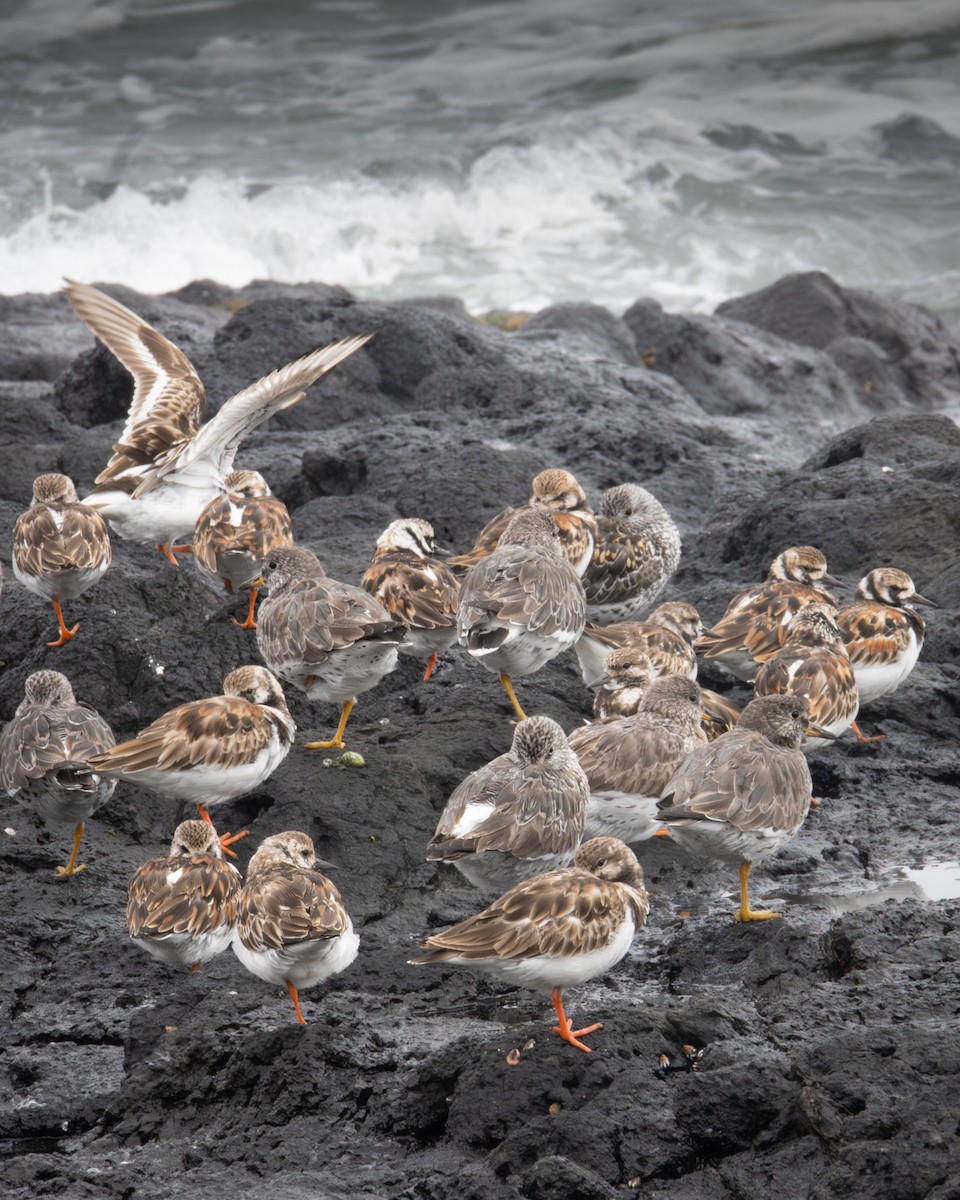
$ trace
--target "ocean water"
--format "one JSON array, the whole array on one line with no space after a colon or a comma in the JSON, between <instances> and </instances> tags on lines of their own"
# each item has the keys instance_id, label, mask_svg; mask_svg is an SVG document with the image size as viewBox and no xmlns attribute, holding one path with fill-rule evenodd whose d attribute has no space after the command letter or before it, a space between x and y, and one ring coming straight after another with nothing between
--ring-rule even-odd
<instances>
[{"instance_id":1,"label":"ocean water","mask_svg":"<svg viewBox=\"0 0 960 1200\"><path fill-rule=\"evenodd\" d=\"M554 301L587 299L621 310L642 295L673 309L702 311L791 271L822 268L844 283L893 292L956 315L960 310L960 11L957 0L567 0L0 0L0 292L51 291L65 275L163 292L204 276L239 286L254 278L339 283L365 297L456 294L472 309L535 309Z\"/></svg>"}]
</instances>

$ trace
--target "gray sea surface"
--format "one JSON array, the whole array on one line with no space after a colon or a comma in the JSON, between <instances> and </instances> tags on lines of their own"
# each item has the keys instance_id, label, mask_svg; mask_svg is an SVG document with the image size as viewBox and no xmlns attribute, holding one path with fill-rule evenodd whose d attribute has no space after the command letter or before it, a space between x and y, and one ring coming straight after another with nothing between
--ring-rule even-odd
<instances>
[{"instance_id":1,"label":"gray sea surface","mask_svg":"<svg viewBox=\"0 0 960 1200\"><path fill-rule=\"evenodd\" d=\"M0 0L0 292L52 291L63 277L119 281L145 291L169 290L202 276L239 286L254 278L341 283L363 297L455 293L473 310L540 307L554 301L588 299L620 310L639 296L653 296L669 308L708 311L724 298L764 285L786 272L820 268L846 283L896 293L956 315L960 305L960 3L949 0L547 0Z\"/></svg>"}]
</instances>

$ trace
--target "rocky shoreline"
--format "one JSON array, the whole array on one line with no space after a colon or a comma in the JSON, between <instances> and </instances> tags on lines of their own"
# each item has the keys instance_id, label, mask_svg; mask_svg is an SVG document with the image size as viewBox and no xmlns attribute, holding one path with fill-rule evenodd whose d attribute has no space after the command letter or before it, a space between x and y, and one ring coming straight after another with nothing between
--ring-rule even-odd
<instances>
[{"instance_id":1,"label":"rocky shoreline","mask_svg":"<svg viewBox=\"0 0 960 1200\"><path fill-rule=\"evenodd\" d=\"M888 740L860 748L847 741L812 757L815 791L824 800L786 851L754 872L756 899L786 903L786 919L746 929L730 921L736 877L657 840L641 847L653 909L629 956L609 975L569 994L571 1011L604 1022L587 1057L550 1035L548 1001L503 990L469 973L407 966L418 938L477 909L479 896L453 871L424 862L424 848L446 798L463 776L510 746L512 714L494 676L452 654L425 685L412 659L359 701L349 732L367 767L343 770L298 747L260 792L224 809L223 828L251 827L239 863L266 834L299 827L313 836L362 934L359 958L347 972L303 998L308 1027L294 1026L288 1004L226 954L192 977L151 961L125 937L122 909L130 871L165 847L178 815L174 804L125 784L88 827L82 875L62 882L52 872L70 838L4 798L0 847L4 876L3 1105L0 1180L10 1200L43 1197L354 1198L533 1200L560 1197L696 1200L859 1197L948 1200L960 1175L954 1099L960 1070L955 1033L960 951L960 899L933 899L918 869L937 863L957 894L960 465L958 340L929 312L806 274L727 303L713 316L676 316L640 300L619 317L592 305L555 305L510 332L476 322L452 299L360 303L341 288L255 284L238 292L200 282L164 298L114 292L188 352L207 385L210 409L263 372L334 337L374 330L375 341L246 442L237 464L262 471L293 513L296 538L318 551L330 575L358 581L380 531L397 515L428 517L442 543L461 549L504 502L526 497L532 475L548 465L571 468L591 496L624 479L648 485L679 522L685 551L668 596L696 603L707 622L786 545L814 542L851 587L870 566L900 565L944 608L931 614L921 662L906 685L861 715ZM253 636L209 615L221 606L190 565L176 572L152 552L116 540L114 568L70 613L81 633L61 650L48 650L50 610L4 572L0 721L10 719L31 670L53 666L126 737L173 704L218 691L224 673L258 657ZM129 379L57 296L0 297L0 543L4 546L41 470L68 472L83 493L105 461L130 397ZM574 727L590 710L573 654L518 685L524 707ZM331 730L336 711L289 692L300 741ZM704 1050L697 1069L656 1074L661 1053L683 1068L685 1044Z\"/></svg>"}]
</instances>

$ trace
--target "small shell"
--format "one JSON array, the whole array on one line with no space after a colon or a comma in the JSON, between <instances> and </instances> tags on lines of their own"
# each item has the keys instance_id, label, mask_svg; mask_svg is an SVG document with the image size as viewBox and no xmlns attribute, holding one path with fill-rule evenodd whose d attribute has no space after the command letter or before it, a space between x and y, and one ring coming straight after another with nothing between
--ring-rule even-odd
<instances>
[{"instance_id":1,"label":"small shell","mask_svg":"<svg viewBox=\"0 0 960 1200\"><path fill-rule=\"evenodd\" d=\"M521 1053L518 1048L514 1048L509 1051L505 1057L506 1065L515 1066L520 1062L521 1057Z\"/></svg>"}]
</instances>

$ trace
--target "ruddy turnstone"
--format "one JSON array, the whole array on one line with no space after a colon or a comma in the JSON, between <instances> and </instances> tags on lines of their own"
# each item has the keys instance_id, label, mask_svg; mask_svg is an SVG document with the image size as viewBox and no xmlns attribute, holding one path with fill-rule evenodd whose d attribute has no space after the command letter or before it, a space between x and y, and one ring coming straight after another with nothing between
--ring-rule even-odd
<instances>
[{"instance_id":1,"label":"ruddy turnstone","mask_svg":"<svg viewBox=\"0 0 960 1200\"><path fill-rule=\"evenodd\" d=\"M726 696L709 689L701 687L701 699L702 709L701 726L708 741L713 741L736 726L742 712L741 708Z\"/></svg>"},{"instance_id":2,"label":"ruddy turnstone","mask_svg":"<svg viewBox=\"0 0 960 1200\"><path fill-rule=\"evenodd\" d=\"M809 546L789 547L772 561L766 581L762 585L742 591L731 601L719 622L700 636L696 649L706 659L715 661L736 677L752 683L760 663L770 657L785 644L787 626L794 615L806 604L826 602L836 608L838 602L825 589L826 585L839 585L840 581L828 574L826 558L819 549Z\"/></svg>"},{"instance_id":3,"label":"ruddy turnstone","mask_svg":"<svg viewBox=\"0 0 960 1200\"><path fill-rule=\"evenodd\" d=\"M110 460L85 503L98 509L121 537L157 547L175 566L174 541L194 529L201 510L221 493L241 441L270 416L303 400L305 389L364 345L371 335L344 338L277 369L225 402L209 423L199 425L205 401L204 387L188 358L170 341L122 304L90 285L68 281L66 291L77 314L134 377L135 389L127 420Z\"/></svg>"},{"instance_id":4,"label":"ruddy turnstone","mask_svg":"<svg viewBox=\"0 0 960 1200\"><path fill-rule=\"evenodd\" d=\"M597 531L596 519L587 501L584 491L572 474L562 469L553 468L541 472L533 478L531 495L526 507L539 508L549 511L559 530L563 555L580 576L591 561ZM495 549L513 516L524 509L520 506L506 509L493 518L478 534L474 548L466 553L450 558L450 565L459 568L471 568Z\"/></svg>"},{"instance_id":5,"label":"ruddy turnstone","mask_svg":"<svg viewBox=\"0 0 960 1200\"><path fill-rule=\"evenodd\" d=\"M706 741L700 727L700 689L695 682L677 675L663 677L650 684L635 715L577 727L568 738L587 776L590 792L586 820L585 837L614 836L628 843L651 838L663 823L657 818L657 804L664 786L690 751Z\"/></svg>"},{"instance_id":6,"label":"ruddy turnstone","mask_svg":"<svg viewBox=\"0 0 960 1200\"><path fill-rule=\"evenodd\" d=\"M399 648L406 636L406 625L364 590L328 577L316 555L305 547L291 546L276 551L266 559L259 582L269 590L260 608L257 630L258 647L265 661L283 679L303 690L311 698L342 705L339 724L333 740L304 744L307 749L342 748L345 728L356 697L376 686L382 678L396 668Z\"/></svg>"},{"instance_id":7,"label":"ruddy turnstone","mask_svg":"<svg viewBox=\"0 0 960 1200\"><path fill-rule=\"evenodd\" d=\"M609 489L602 495L597 525L597 535L592 558L583 577L590 619L602 624L639 618L658 597L677 568L681 551L680 535L675 523L660 503L649 491L635 484L624 484Z\"/></svg>"},{"instance_id":8,"label":"ruddy turnstone","mask_svg":"<svg viewBox=\"0 0 960 1200\"><path fill-rule=\"evenodd\" d=\"M859 705L858 691L853 669L843 643L842 633L829 606L817 603L803 606L791 620L786 631L786 644L760 666L754 684L757 696L780 694L802 696L807 700L809 717L813 723L826 729L835 739L850 726L856 717ZM806 749L819 748L829 743L823 739L807 737Z\"/></svg>"},{"instance_id":9,"label":"ruddy turnstone","mask_svg":"<svg viewBox=\"0 0 960 1200\"><path fill-rule=\"evenodd\" d=\"M15 576L33 593L52 602L60 630L59 639L46 643L51 647L61 647L77 633L79 624L68 630L63 617L61 603L78 597L99 581L111 564L112 554L108 531L103 519L95 509L79 502L74 484L66 475L52 473L39 475L34 481L32 506L18 518L14 527L12 564Z\"/></svg>"},{"instance_id":10,"label":"ruddy turnstone","mask_svg":"<svg viewBox=\"0 0 960 1200\"><path fill-rule=\"evenodd\" d=\"M76 700L69 680L60 672L44 670L29 675L25 682L25 697L0 736L0 785L12 797L49 820L74 825L74 845L67 865L55 868L58 876L67 877L87 868L76 861L87 818L103 806L114 792L116 783L91 770L87 758L115 746L113 731L91 706Z\"/></svg>"},{"instance_id":11,"label":"ruddy turnstone","mask_svg":"<svg viewBox=\"0 0 960 1200\"><path fill-rule=\"evenodd\" d=\"M861 706L868 704L899 687L915 666L924 640L925 626L923 618L912 606L918 604L938 608L938 604L917 593L912 578L899 568L885 567L872 570L859 581L856 602L838 612L836 620L842 632L859 691ZM864 737L854 720L852 727L859 742L881 740L885 734Z\"/></svg>"},{"instance_id":12,"label":"ruddy turnstone","mask_svg":"<svg viewBox=\"0 0 960 1200\"><path fill-rule=\"evenodd\" d=\"M242 880L239 872L224 860L215 828L207 821L189 820L179 824L174 833L168 856L146 862L136 869L129 882L126 912L126 927L129 935L154 957L175 966L188 966L192 971L226 950L232 941Z\"/></svg>"},{"instance_id":13,"label":"ruddy turnstone","mask_svg":"<svg viewBox=\"0 0 960 1200\"><path fill-rule=\"evenodd\" d=\"M512 749L469 775L450 796L426 853L428 861L451 862L474 886L500 892L533 875L570 864L583 835L588 793L587 778L560 725L546 716L533 716L515 726Z\"/></svg>"},{"instance_id":14,"label":"ruddy turnstone","mask_svg":"<svg viewBox=\"0 0 960 1200\"><path fill-rule=\"evenodd\" d=\"M287 987L299 1024L306 1024L301 1011L298 993L344 970L357 956L359 940L336 886L314 868L324 864L317 858L311 837L298 831L288 831L265 838L249 862L245 884L239 896L237 922L234 933L233 950L246 969L268 983Z\"/></svg>"},{"instance_id":15,"label":"ruddy turnstone","mask_svg":"<svg viewBox=\"0 0 960 1200\"><path fill-rule=\"evenodd\" d=\"M593 717L599 721L636 714L647 687L660 675L649 658L639 647L623 646L611 651L603 661L603 672L594 682L595 691L593 706Z\"/></svg>"},{"instance_id":16,"label":"ruddy turnstone","mask_svg":"<svg viewBox=\"0 0 960 1200\"><path fill-rule=\"evenodd\" d=\"M210 822L209 809L251 792L270 777L291 750L296 727L288 711L280 683L270 671L256 664L233 669L223 680L223 694L188 702L169 710L132 739L87 760L91 768L114 780L122 778L174 799L195 804L202 820ZM225 849L241 835L224 834L219 841Z\"/></svg>"},{"instance_id":17,"label":"ruddy turnstone","mask_svg":"<svg viewBox=\"0 0 960 1200\"><path fill-rule=\"evenodd\" d=\"M508 983L537 991L549 991L560 1023L553 1029L563 1040L587 1053L592 1049L579 1039L603 1027L599 1022L577 1030L572 1029L562 1005L562 990L603 974L626 956L637 930L645 923L650 905L641 867L631 849L613 838L595 838L579 847L573 865L522 881L480 913L421 942L424 954L409 961L415 965L438 963L470 967Z\"/></svg>"},{"instance_id":18,"label":"ruddy turnstone","mask_svg":"<svg viewBox=\"0 0 960 1200\"><path fill-rule=\"evenodd\" d=\"M736 728L686 757L664 789L658 812L674 840L693 854L739 865L741 905L734 918L743 922L768 919L782 915L769 910L752 910L749 905L748 881L752 864L774 853L796 835L807 816L813 789L806 759L800 748L808 731L817 737L832 736L810 723L807 703L804 697L774 695L755 698L744 709Z\"/></svg>"},{"instance_id":19,"label":"ruddy turnstone","mask_svg":"<svg viewBox=\"0 0 960 1200\"><path fill-rule=\"evenodd\" d=\"M230 596L258 577L263 560L275 549L293 544L291 519L285 505L272 494L262 475L255 471L241 470L232 472L225 479L226 493L213 499L202 511L196 522L193 545L194 561L201 572L213 581L221 583ZM250 590L248 613L244 622L230 619L241 628L255 629L254 611L259 590L253 586Z\"/></svg>"},{"instance_id":20,"label":"ruddy turnstone","mask_svg":"<svg viewBox=\"0 0 960 1200\"><path fill-rule=\"evenodd\" d=\"M699 614L694 606L684 602L675 601L662 603L641 622L627 621L602 626L588 620L576 647L584 682L589 687L595 687L597 678L602 672L604 659L611 650L628 646L644 653L656 669L657 675L681 674L695 680L697 676L697 662L693 647L702 630Z\"/></svg>"},{"instance_id":21,"label":"ruddy turnstone","mask_svg":"<svg viewBox=\"0 0 960 1200\"><path fill-rule=\"evenodd\" d=\"M529 507L512 517L496 549L468 572L461 586L458 614L458 637L461 645L487 669L497 673L520 721L526 718L511 683L512 678L531 674L577 641L583 630L587 608L580 578L562 555L559 530L547 512Z\"/></svg>"},{"instance_id":22,"label":"ruddy turnstone","mask_svg":"<svg viewBox=\"0 0 960 1200\"><path fill-rule=\"evenodd\" d=\"M376 598L384 608L407 627L407 637L399 648L401 653L428 658L423 680L430 680L438 655L457 642L456 618L460 584L451 570L437 558L433 527L426 520L406 518L392 522L378 538L372 564L361 579L361 587Z\"/></svg>"}]
</instances>

